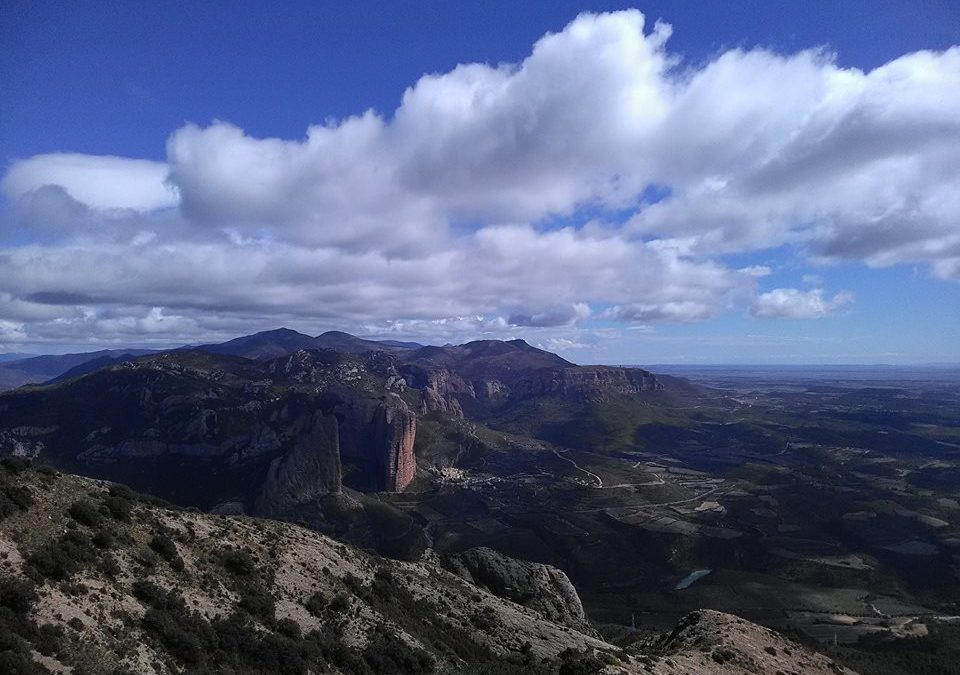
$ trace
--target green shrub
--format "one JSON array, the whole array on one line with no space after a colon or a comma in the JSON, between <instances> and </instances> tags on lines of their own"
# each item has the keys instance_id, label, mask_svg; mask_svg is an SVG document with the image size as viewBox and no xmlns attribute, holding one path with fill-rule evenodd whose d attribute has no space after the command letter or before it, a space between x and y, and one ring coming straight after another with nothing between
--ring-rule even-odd
<instances>
[{"instance_id":1,"label":"green shrub","mask_svg":"<svg viewBox=\"0 0 960 675\"><path fill-rule=\"evenodd\" d=\"M117 576L122 572L122 568L116 558L111 553L105 553L101 559L99 569L106 575L112 578Z\"/></svg>"},{"instance_id":2,"label":"green shrub","mask_svg":"<svg viewBox=\"0 0 960 675\"><path fill-rule=\"evenodd\" d=\"M103 503L112 517L117 520L123 522L129 522L130 518L130 514L133 508L134 502L123 497L117 496L110 496L105 498Z\"/></svg>"},{"instance_id":3,"label":"green shrub","mask_svg":"<svg viewBox=\"0 0 960 675\"><path fill-rule=\"evenodd\" d=\"M134 597L150 607L161 610L170 610L185 611L186 606L182 599L176 593L166 590L154 583L148 580L136 580L133 585L132 590Z\"/></svg>"},{"instance_id":4,"label":"green shrub","mask_svg":"<svg viewBox=\"0 0 960 675\"><path fill-rule=\"evenodd\" d=\"M81 583L70 581L65 581L60 584L61 591L67 595L75 597L86 595L89 591L88 587Z\"/></svg>"},{"instance_id":5,"label":"green shrub","mask_svg":"<svg viewBox=\"0 0 960 675\"><path fill-rule=\"evenodd\" d=\"M108 489L108 494L111 496L116 497L130 501L137 501L140 495L126 485L118 483L111 485Z\"/></svg>"},{"instance_id":6,"label":"green shrub","mask_svg":"<svg viewBox=\"0 0 960 675\"><path fill-rule=\"evenodd\" d=\"M305 601L304 605L309 612L316 617L320 617L327 605L326 597L319 591L313 594Z\"/></svg>"},{"instance_id":7,"label":"green shrub","mask_svg":"<svg viewBox=\"0 0 960 675\"><path fill-rule=\"evenodd\" d=\"M5 607L20 615L27 613L32 607L37 598L35 586L29 579L18 579L6 578L0 580L0 607Z\"/></svg>"},{"instance_id":8,"label":"green shrub","mask_svg":"<svg viewBox=\"0 0 960 675\"><path fill-rule=\"evenodd\" d=\"M9 650L0 652L0 672L18 675L47 675L50 671L34 661L29 651L25 649L24 651L17 651Z\"/></svg>"},{"instance_id":9,"label":"green shrub","mask_svg":"<svg viewBox=\"0 0 960 675\"><path fill-rule=\"evenodd\" d=\"M252 575L256 570L256 561L253 555L249 550L243 549L228 549L220 553L220 562L227 571L234 575L243 576Z\"/></svg>"},{"instance_id":10,"label":"green shrub","mask_svg":"<svg viewBox=\"0 0 960 675\"><path fill-rule=\"evenodd\" d=\"M711 656L714 661L718 663L723 664L736 658L736 652L726 648L717 648L712 652Z\"/></svg>"},{"instance_id":11,"label":"green shrub","mask_svg":"<svg viewBox=\"0 0 960 675\"><path fill-rule=\"evenodd\" d=\"M434 668L433 659L424 651L410 647L394 633L383 630L377 630L363 653L363 659L374 673L381 674L414 675L433 672Z\"/></svg>"},{"instance_id":12,"label":"green shrub","mask_svg":"<svg viewBox=\"0 0 960 675\"><path fill-rule=\"evenodd\" d=\"M75 501L69 508L68 512L71 517L79 523L87 526L94 527L100 524L102 520L102 516L93 503L85 499Z\"/></svg>"},{"instance_id":13,"label":"green shrub","mask_svg":"<svg viewBox=\"0 0 960 675\"><path fill-rule=\"evenodd\" d=\"M275 602L271 595L263 588L258 585L252 587L243 589L241 593L241 597L238 605L252 616L268 621L272 621L275 614Z\"/></svg>"},{"instance_id":14,"label":"green shrub","mask_svg":"<svg viewBox=\"0 0 960 675\"><path fill-rule=\"evenodd\" d=\"M39 627L27 617L37 598L35 587L30 581L5 578L0 581L0 673L48 673L47 669L36 666L31 655L31 648L45 655L53 655L61 649L60 641L63 631L58 627L48 624Z\"/></svg>"},{"instance_id":15,"label":"green shrub","mask_svg":"<svg viewBox=\"0 0 960 675\"><path fill-rule=\"evenodd\" d=\"M330 610L337 613L341 613L347 611L351 605L348 596L345 594L338 594L330 601L329 606Z\"/></svg>"},{"instance_id":16,"label":"green shrub","mask_svg":"<svg viewBox=\"0 0 960 675\"><path fill-rule=\"evenodd\" d=\"M561 661L558 675L591 675L602 671L605 667L604 663L594 655L587 652L580 652L571 648L567 648L558 655Z\"/></svg>"},{"instance_id":17,"label":"green shrub","mask_svg":"<svg viewBox=\"0 0 960 675\"><path fill-rule=\"evenodd\" d=\"M92 542L97 548L104 549L109 549L113 547L115 543L115 538L112 532L104 529L99 529L94 534L92 538Z\"/></svg>"},{"instance_id":18,"label":"green shrub","mask_svg":"<svg viewBox=\"0 0 960 675\"><path fill-rule=\"evenodd\" d=\"M31 641L34 648L40 653L47 656L54 656L62 649L62 638L65 632L61 626L47 623L40 626L36 629Z\"/></svg>"},{"instance_id":19,"label":"green shrub","mask_svg":"<svg viewBox=\"0 0 960 675\"><path fill-rule=\"evenodd\" d=\"M204 660L207 649L203 639L209 632L209 625L196 615L187 614L177 615L171 612L152 608L147 611L142 620L142 625L145 631L160 641L175 658L189 665L198 665Z\"/></svg>"},{"instance_id":20,"label":"green shrub","mask_svg":"<svg viewBox=\"0 0 960 675\"><path fill-rule=\"evenodd\" d=\"M179 571L184 569L184 564L176 546L172 539L166 535L161 533L153 536L149 544L150 548L169 563L174 569Z\"/></svg>"},{"instance_id":21,"label":"green shrub","mask_svg":"<svg viewBox=\"0 0 960 675\"><path fill-rule=\"evenodd\" d=\"M302 637L302 632L299 624L291 618L284 618L276 621L276 631L288 638L294 640L298 640Z\"/></svg>"},{"instance_id":22,"label":"green shrub","mask_svg":"<svg viewBox=\"0 0 960 675\"><path fill-rule=\"evenodd\" d=\"M24 486L16 485L8 483L6 477L0 477L0 520L1 520L20 511L26 511L31 507L34 501L29 489Z\"/></svg>"},{"instance_id":23,"label":"green shrub","mask_svg":"<svg viewBox=\"0 0 960 675\"><path fill-rule=\"evenodd\" d=\"M96 551L90 538L81 532L75 531L68 531L57 540L48 543L36 551L27 558L27 568L29 572L58 581L66 581L74 574L96 560Z\"/></svg>"}]
</instances>

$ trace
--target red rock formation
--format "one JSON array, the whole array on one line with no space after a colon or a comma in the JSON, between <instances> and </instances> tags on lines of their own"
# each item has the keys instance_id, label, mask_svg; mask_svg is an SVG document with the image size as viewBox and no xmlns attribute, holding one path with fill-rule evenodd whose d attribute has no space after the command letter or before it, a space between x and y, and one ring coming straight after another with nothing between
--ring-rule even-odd
<instances>
[{"instance_id":1,"label":"red rock formation","mask_svg":"<svg viewBox=\"0 0 960 675\"><path fill-rule=\"evenodd\" d=\"M374 421L374 439L378 446L377 451L385 456L384 469L384 490L398 492L403 490L412 480L415 474L416 464L413 448L416 430L416 416L396 394L388 394L376 411Z\"/></svg>"},{"instance_id":2,"label":"red rock formation","mask_svg":"<svg viewBox=\"0 0 960 675\"><path fill-rule=\"evenodd\" d=\"M413 478L416 468L413 450L416 426L416 415L396 393L388 393L381 398L361 397L346 399L335 408L335 414L340 418L339 435L341 458L349 464L362 465L367 478L363 487L352 485L355 489L370 490L402 491Z\"/></svg>"}]
</instances>

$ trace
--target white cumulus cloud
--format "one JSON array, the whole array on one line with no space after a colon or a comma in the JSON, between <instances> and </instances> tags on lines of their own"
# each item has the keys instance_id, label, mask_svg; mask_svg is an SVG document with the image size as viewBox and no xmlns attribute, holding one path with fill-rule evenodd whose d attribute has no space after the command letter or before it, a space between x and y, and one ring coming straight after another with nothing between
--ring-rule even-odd
<instances>
[{"instance_id":1,"label":"white cumulus cloud","mask_svg":"<svg viewBox=\"0 0 960 675\"><path fill-rule=\"evenodd\" d=\"M853 294L846 291L837 293L832 297L825 297L823 289L814 289L807 291L791 288L780 288L758 295L751 305L751 315L757 318L770 319L817 319L831 316L852 304L854 300Z\"/></svg>"},{"instance_id":2,"label":"white cumulus cloud","mask_svg":"<svg viewBox=\"0 0 960 675\"><path fill-rule=\"evenodd\" d=\"M0 187L7 198L18 199L46 186L58 186L71 198L86 206L98 209L128 209L146 211L176 206L178 202L176 190L166 182L169 170L166 163L130 158L63 153L41 155L14 161L5 174Z\"/></svg>"}]
</instances>

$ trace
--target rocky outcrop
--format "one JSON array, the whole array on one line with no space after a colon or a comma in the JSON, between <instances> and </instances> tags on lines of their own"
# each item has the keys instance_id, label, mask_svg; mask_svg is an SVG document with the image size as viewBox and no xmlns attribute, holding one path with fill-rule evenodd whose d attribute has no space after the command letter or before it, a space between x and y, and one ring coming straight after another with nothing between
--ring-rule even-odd
<instances>
[{"instance_id":1,"label":"rocky outcrop","mask_svg":"<svg viewBox=\"0 0 960 675\"><path fill-rule=\"evenodd\" d=\"M340 420L340 451L345 463L364 465L364 474L370 478L369 488L373 490L402 491L414 477L416 465L413 449L416 430L416 415L397 394L391 392L378 399L373 398L345 396L342 402L336 406L335 413Z\"/></svg>"},{"instance_id":2,"label":"rocky outcrop","mask_svg":"<svg viewBox=\"0 0 960 675\"><path fill-rule=\"evenodd\" d=\"M426 414L434 412L439 412L451 415L457 417L463 417L463 411L459 402L455 396L451 395L444 395L434 388L426 387L421 392L422 399L421 408L421 413Z\"/></svg>"},{"instance_id":3,"label":"rocky outcrop","mask_svg":"<svg viewBox=\"0 0 960 675\"><path fill-rule=\"evenodd\" d=\"M459 375L443 368L428 371L410 370L407 377L411 385L421 390L422 402L421 410L424 414L434 412L440 412L462 418L463 412L458 400L458 396L476 397L472 385Z\"/></svg>"},{"instance_id":4,"label":"rocky outcrop","mask_svg":"<svg viewBox=\"0 0 960 675\"><path fill-rule=\"evenodd\" d=\"M551 621L565 625L588 634L594 633L586 618L579 595L567 576L562 570L548 565L513 559L489 548L479 547L451 556L445 561L447 568L459 576L500 597L505 598L538 612Z\"/></svg>"},{"instance_id":5,"label":"rocky outcrop","mask_svg":"<svg viewBox=\"0 0 960 675\"><path fill-rule=\"evenodd\" d=\"M559 386L562 393L589 396L595 394L612 394L632 395L644 392L662 391L663 387L654 374L638 368L592 366L564 370Z\"/></svg>"},{"instance_id":6,"label":"rocky outcrop","mask_svg":"<svg viewBox=\"0 0 960 675\"><path fill-rule=\"evenodd\" d=\"M700 610L687 615L679 621L670 634L636 644L627 651L646 654L648 659L658 661L654 673L697 673L703 675L744 675L760 673L802 673L806 675L856 675L852 670L842 667L827 657L812 651L776 632L733 615L711 610Z\"/></svg>"},{"instance_id":7,"label":"rocky outcrop","mask_svg":"<svg viewBox=\"0 0 960 675\"><path fill-rule=\"evenodd\" d=\"M425 413L440 412L463 418L463 406L469 403L493 405L510 399L515 400L539 396L558 396L599 402L615 395L635 395L645 392L656 392L664 389L655 375L643 369L600 366L579 367L545 368L507 373L498 378L476 378L472 379L446 368L424 372L408 370L408 380L421 390L422 402L421 410Z\"/></svg>"},{"instance_id":8,"label":"rocky outcrop","mask_svg":"<svg viewBox=\"0 0 960 675\"><path fill-rule=\"evenodd\" d=\"M632 395L664 389L653 374L641 369L603 366L578 366L554 354L535 348L519 339L505 342L486 340L456 346L426 347L402 356L399 367L408 385L421 390L424 412L458 413L461 408L469 415L477 404L486 409L507 401L537 396L561 396L600 401L614 395Z\"/></svg>"},{"instance_id":9,"label":"rocky outcrop","mask_svg":"<svg viewBox=\"0 0 960 675\"><path fill-rule=\"evenodd\" d=\"M339 447L339 431L336 417L319 412L300 420L296 443L293 449L282 457L274 459L270 465L256 505L256 512L260 515L280 517L299 506L317 501L323 495L341 492L341 469Z\"/></svg>"},{"instance_id":10,"label":"rocky outcrop","mask_svg":"<svg viewBox=\"0 0 960 675\"><path fill-rule=\"evenodd\" d=\"M391 393L384 397L374 414L372 434L374 447L384 454L384 490L394 492L402 491L413 479L417 468L413 449L416 430L416 417L399 396Z\"/></svg>"}]
</instances>

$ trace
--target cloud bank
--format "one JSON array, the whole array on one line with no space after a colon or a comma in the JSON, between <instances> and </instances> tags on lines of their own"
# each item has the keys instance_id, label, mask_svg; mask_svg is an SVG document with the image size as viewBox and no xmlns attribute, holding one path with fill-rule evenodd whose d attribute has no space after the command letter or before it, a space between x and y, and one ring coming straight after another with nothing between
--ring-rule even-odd
<instances>
[{"instance_id":1,"label":"cloud bank","mask_svg":"<svg viewBox=\"0 0 960 675\"><path fill-rule=\"evenodd\" d=\"M686 64L669 50L670 26L647 26L640 11L580 15L559 33L543 36L520 64L465 64L445 73L425 75L405 91L392 115L371 111L309 127L302 139L255 138L228 122L184 126L170 133L165 162L68 154L41 155L12 162L2 180L7 235L0 239L0 343L58 341L65 335L131 340L201 339L284 323L452 339L524 329L545 332L543 344L566 344L545 333L589 321L637 323L698 321L729 311L746 311L759 318L820 318L849 305L853 296L841 291L757 290L767 266L731 267L723 257L785 246L812 264L853 261L875 266L916 263L943 280L960 280L960 115L960 49L910 53L869 72L840 67L826 50L781 54L761 49L728 51L703 64Z\"/></svg>"}]
</instances>

